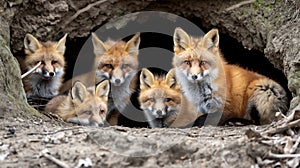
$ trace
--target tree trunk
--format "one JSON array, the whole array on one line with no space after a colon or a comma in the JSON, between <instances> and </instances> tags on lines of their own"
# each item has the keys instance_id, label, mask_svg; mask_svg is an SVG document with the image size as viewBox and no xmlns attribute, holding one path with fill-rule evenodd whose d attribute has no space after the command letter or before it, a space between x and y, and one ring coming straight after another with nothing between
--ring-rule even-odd
<instances>
[{"instance_id":1,"label":"tree trunk","mask_svg":"<svg viewBox=\"0 0 300 168\"><path fill-rule=\"evenodd\" d=\"M10 50L10 28L9 26L11 22L12 17L14 13L12 10L7 9L2 12L0 18L0 77L0 110L1 114L0 116L4 118L9 117L15 117L20 116L24 117L29 116L33 114L38 115L36 111L28 105L25 96L21 79L21 74L18 62L12 54ZM0 4L4 4L3 6L5 7L7 3L2 1Z\"/></svg>"}]
</instances>

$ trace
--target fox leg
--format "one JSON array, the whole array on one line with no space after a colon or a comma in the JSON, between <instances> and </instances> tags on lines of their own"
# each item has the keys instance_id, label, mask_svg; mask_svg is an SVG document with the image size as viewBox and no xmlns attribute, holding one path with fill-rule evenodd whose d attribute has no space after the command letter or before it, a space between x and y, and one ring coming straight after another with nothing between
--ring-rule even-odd
<instances>
[{"instance_id":1,"label":"fox leg","mask_svg":"<svg viewBox=\"0 0 300 168\"><path fill-rule=\"evenodd\" d=\"M263 78L265 79L261 79L255 80L248 85L247 91L248 99L246 111L244 118L254 120L255 124L267 124L272 122L275 118L275 113L280 111L281 112L285 113L288 109L288 99L285 91L279 84L272 80L267 78Z\"/></svg>"}]
</instances>

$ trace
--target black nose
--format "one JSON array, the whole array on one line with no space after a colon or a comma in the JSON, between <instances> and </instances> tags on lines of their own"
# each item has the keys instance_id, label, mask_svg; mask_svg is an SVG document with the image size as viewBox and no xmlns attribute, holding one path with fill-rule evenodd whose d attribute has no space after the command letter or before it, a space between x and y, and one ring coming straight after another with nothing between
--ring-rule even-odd
<instances>
[{"instance_id":1,"label":"black nose","mask_svg":"<svg viewBox=\"0 0 300 168\"><path fill-rule=\"evenodd\" d=\"M197 75L192 75L192 79L195 80L197 79Z\"/></svg>"},{"instance_id":2,"label":"black nose","mask_svg":"<svg viewBox=\"0 0 300 168\"><path fill-rule=\"evenodd\" d=\"M49 75L49 76L53 77L54 76L54 72L50 72Z\"/></svg>"},{"instance_id":3,"label":"black nose","mask_svg":"<svg viewBox=\"0 0 300 168\"><path fill-rule=\"evenodd\" d=\"M118 84L122 81L119 79L115 79L115 83Z\"/></svg>"},{"instance_id":4,"label":"black nose","mask_svg":"<svg viewBox=\"0 0 300 168\"><path fill-rule=\"evenodd\" d=\"M159 111L158 109L157 114L161 116L162 115L162 111L160 109Z\"/></svg>"}]
</instances>

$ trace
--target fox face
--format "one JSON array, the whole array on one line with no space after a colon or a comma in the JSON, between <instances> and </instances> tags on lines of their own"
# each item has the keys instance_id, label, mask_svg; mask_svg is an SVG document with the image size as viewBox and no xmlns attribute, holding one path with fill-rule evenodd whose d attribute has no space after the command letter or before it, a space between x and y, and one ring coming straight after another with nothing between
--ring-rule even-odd
<instances>
[{"instance_id":1,"label":"fox face","mask_svg":"<svg viewBox=\"0 0 300 168\"><path fill-rule=\"evenodd\" d=\"M96 126L103 126L106 118L107 112L107 102L109 90L109 82L106 80L102 82L96 87L96 91L92 91L91 89L87 89L81 82L76 82L72 88L71 92L70 92L69 96L71 99L71 105L73 105L72 110L70 111L65 111L66 106L60 109L59 110L63 113L62 118L68 122L71 122L83 125Z\"/></svg>"},{"instance_id":2,"label":"fox face","mask_svg":"<svg viewBox=\"0 0 300 168\"><path fill-rule=\"evenodd\" d=\"M147 69L143 69L140 76L140 93L139 100L141 109L148 115L152 118L159 119L165 119L164 124L168 124L172 120L173 120L180 109L181 99L181 95L179 87L176 83L174 70L169 71L165 77L156 77Z\"/></svg>"},{"instance_id":3,"label":"fox face","mask_svg":"<svg viewBox=\"0 0 300 168\"><path fill-rule=\"evenodd\" d=\"M140 34L138 33L134 36L126 43L124 41L112 42L114 41L109 41L105 43L103 42L93 33L92 38L94 49L94 53L96 56L96 60L95 62L97 66L96 77L98 82L104 79L108 79L113 86L118 86L122 85L126 81L130 81L135 74L138 66L138 50L140 42Z\"/></svg>"},{"instance_id":4,"label":"fox face","mask_svg":"<svg viewBox=\"0 0 300 168\"><path fill-rule=\"evenodd\" d=\"M185 31L180 28L176 28L174 35L174 49L175 55L173 60L173 64L179 74L183 76L191 82L196 83L204 81L210 81L214 80L217 76L219 72L218 66L222 63L219 61L218 54L214 54L219 51L215 49L219 42L219 38L217 30L215 29L206 34L203 38L197 39L190 37Z\"/></svg>"},{"instance_id":5,"label":"fox face","mask_svg":"<svg viewBox=\"0 0 300 168\"><path fill-rule=\"evenodd\" d=\"M67 33L63 38L57 42L53 42L49 41L44 43L38 41L35 37L28 33L25 37L24 42L25 52L26 56L24 61L24 65L26 66L28 70L31 70L37 63L42 62L37 69L23 80L26 92L26 97L41 97L50 98L56 96L60 87L62 83L62 78L64 74L64 69L65 63L64 59L65 45Z\"/></svg>"},{"instance_id":6,"label":"fox face","mask_svg":"<svg viewBox=\"0 0 300 168\"><path fill-rule=\"evenodd\" d=\"M41 62L41 64L36 70L33 74L34 75L45 80L50 80L53 78L57 77L61 77L64 73L64 69L65 63L64 59L65 45L67 33L59 42L53 42L47 41L49 42L43 43L39 42L35 37L30 34L25 35L24 43L26 56L25 61L25 65L27 65L28 70L32 69L38 62Z\"/></svg>"}]
</instances>

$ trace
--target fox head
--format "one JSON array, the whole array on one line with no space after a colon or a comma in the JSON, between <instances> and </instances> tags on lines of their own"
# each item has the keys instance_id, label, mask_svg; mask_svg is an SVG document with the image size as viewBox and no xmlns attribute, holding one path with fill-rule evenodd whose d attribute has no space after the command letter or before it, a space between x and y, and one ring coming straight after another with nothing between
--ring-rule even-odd
<instances>
[{"instance_id":1,"label":"fox head","mask_svg":"<svg viewBox=\"0 0 300 168\"><path fill-rule=\"evenodd\" d=\"M174 69L169 71L165 77L157 77L152 74L148 69L142 69L140 76L140 91L139 100L141 109L145 112L150 114L155 118L165 118L170 115L172 115L180 110L181 99L181 95L179 87L176 82Z\"/></svg>"},{"instance_id":2,"label":"fox head","mask_svg":"<svg viewBox=\"0 0 300 168\"><path fill-rule=\"evenodd\" d=\"M92 90L87 89L81 82L75 82L74 86L73 86L69 95L71 98L74 110L71 114L66 116L65 119L66 121L75 123L83 125L98 126L103 126L106 118L107 112L107 104L109 89L109 82L106 80L97 85L96 90L90 91Z\"/></svg>"},{"instance_id":3,"label":"fox head","mask_svg":"<svg viewBox=\"0 0 300 168\"><path fill-rule=\"evenodd\" d=\"M57 42L50 42L50 41L43 43L37 40L34 36L30 34L26 34L24 41L25 52L26 56L25 61L25 65L27 66L28 70L32 69L37 63L41 62L41 65L36 69L37 70L33 73L38 75L44 79L50 79L56 77L61 77L64 73L64 69L65 63L64 59L65 45L67 34L61 39Z\"/></svg>"},{"instance_id":4,"label":"fox head","mask_svg":"<svg viewBox=\"0 0 300 168\"><path fill-rule=\"evenodd\" d=\"M121 41L115 42L109 42L109 41L105 43L100 40L96 35L97 34L92 33L92 40L94 48L94 54L96 55L96 59L95 64L97 64L96 78L98 82L104 79L108 79L113 86L119 86L129 79L129 82L133 78L136 72L138 65L138 58L140 39L140 34L138 33L131 38L128 42Z\"/></svg>"},{"instance_id":5,"label":"fox head","mask_svg":"<svg viewBox=\"0 0 300 168\"><path fill-rule=\"evenodd\" d=\"M173 65L176 69L176 76L179 73L184 76L190 81L194 83L200 82L206 80L210 80L208 81L214 80L217 76L220 70L219 68L221 64L221 54L219 48L219 35L217 29L213 29L206 34L201 38L197 39L189 36L184 30L180 28L176 28L174 34L173 41L174 39L174 50Z\"/></svg>"}]
</instances>

